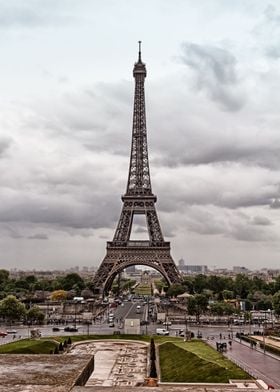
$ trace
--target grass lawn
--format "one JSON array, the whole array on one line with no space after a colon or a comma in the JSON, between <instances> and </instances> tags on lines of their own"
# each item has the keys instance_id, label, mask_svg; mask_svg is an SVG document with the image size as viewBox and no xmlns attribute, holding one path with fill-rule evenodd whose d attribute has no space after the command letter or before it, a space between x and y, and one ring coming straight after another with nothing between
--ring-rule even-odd
<instances>
[{"instance_id":1,"label":"grass lawn","mask_svg":"<svg viewBox=\"0 0 280 392\"><path fill-rule=\"evenodd\" d=\"M140 341L147 342L149 343L151 339L151 336L146 335L135 335L122 334L118 335L75 335L71 336L72 343L73 342L83 341L86 340L105 340L109 339L120 340L136 340ZM152 336L153 337L155 342L158 343L163 343L168 341L175 342L180 342L181 338L165 336L160 336L154 335L156 336ZM56 340L63 342L65 339L64 335L59 337L55 337Z\"/></svg>"},{"instance_id":2,"label":"grass lawn","mask_svg":"<svg viewBox=\"0 0 280 392\"><path fill-rule=\"evenodd\" d=\"M135 291L135 294L140 295L147 295L147 296L152 294L151 291L151 286L150 284L146 284L142 283L143 284L140 284L136 287L134 291Z\"/></svg>"},{"instance_id":3,"label":"grass lawn","mask_svg":"<svg viewBox=\"0 0 280 392\"><path fill-rule=\"evenodd\" d=\"M22 340L21 340L5 344L0 346L0 354L50 354L50 351L55 349L55 347L59 344L57 344L52 340L45 339L35 340L28 339L24 339Z\"/></svg>"},{"instance_id":4,"label":"grass lawn","mask_svg":"<svg viewBox=\"0 0 280 392\"><path fill-rule=\"evenodd\" d=\"M20 354L49 354L50 350L54 350L56 345L55 341L64 343L63 342L68 339L68 336L56 336L43 339L36 340L30 339L25 339L5 344L0 346L0 354L13 354L11 353ZM109 339L120 340L136 340L150 343L150 336L140 335L123 335L75 335L71 336L71 341L74 342L89 340L105 340ZM159 343L163 343L167 341L172 341L177 342L181 339L173 337L173 338L162 336L154 336L155 342Z\"/></svg>"},{"instance_id":5,"label":"grass lawn","mask_svg":"<svg viewBox=\"0 0 280 392\"><path fill-rule=\"evenodd\" d=\"M161 375L161 381L166 382L192 382L227 383L229 379L247 379L251 378L248 374L206 344L200 341L194 341L192 342L182 342L178 343L174 342L167 342L159 346Z\"/></svg>"}]
</instances>

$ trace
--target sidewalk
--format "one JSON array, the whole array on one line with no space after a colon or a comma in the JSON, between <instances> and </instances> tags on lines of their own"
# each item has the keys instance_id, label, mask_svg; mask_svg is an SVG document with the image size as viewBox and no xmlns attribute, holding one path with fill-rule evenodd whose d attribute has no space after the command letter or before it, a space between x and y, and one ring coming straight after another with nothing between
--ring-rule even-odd
<instances>
[{"instance_id":1,"label":"sidewalk","mask_svg":"<svg viewBox=\"0 0 280 392\"><path fill-rule=\"evenodd\" d=\"M263 349L259 347L253 348L250 347L250 343L247 342L243 340L242 339L240 343L240 339L235 338L234 340L235 342L243 345L246 346L252 350L257 351L263 354L271 357L279 361L280 361L280 356L276 355L272 353L267 350L266 349L265 354ZM279 370L280 372L280 369Z\"/></svg>"},{"instance_id":2,"label":"sidewalk","mask_svg":"<svg viewBox=\"0 0 280 392\"><path fill-rule=\"evenodd\" d=\"M275 358L270 355L264 355L263 352L255 349L251 349L248 345L241 343L241 345L239 341L233 340L232 350L231 348L226 352L222 354L228 358L250 374L253 378L261 379L268 384L272 385L276 388L280 388L280 363L279 358ZM212 346L216 348L216 341L208 341Z\"/></svg>"}]
</instances>

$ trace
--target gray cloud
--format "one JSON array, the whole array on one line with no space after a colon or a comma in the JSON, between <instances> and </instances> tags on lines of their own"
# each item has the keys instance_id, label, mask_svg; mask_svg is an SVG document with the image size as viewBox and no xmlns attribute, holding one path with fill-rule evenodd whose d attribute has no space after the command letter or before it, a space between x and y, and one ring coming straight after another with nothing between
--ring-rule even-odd
<instances>
[{"instance_id":1,"label":"gray cloud","mask_svg":"<svg viewBox=\"0 0 280 392\"><path fill-rule=\"evenodd\" d=\"M0 139L0 158L4 156L9 148L13 142L12 139L11 139L7 137L8 138L4 138Z\"/></svg>"},{"instance_id":2,"label":"gray cloud","mask_svg":"<svg viewBox=\"0 0 280 392\"><path fill-rule=\"evenodd\" d=\"M47 235L42 233L37 233L39 234L35 234L28 237L28 239L43 240L47 240L49 239Z\"/></svg>"},{"instance_id":3,"label":"gray cloud","mask_svg":"<svg viewBox=\"0 0 280 392\"><path fill-rule=\"evenodd\" d=\"M196 85L198 89L204 89L214 101L217 101L225 109L231 111L237 111L243 108L245 96L239 89L239 82L236 70L236 58L228 51L221 48L210 46L204 46L192 43L184 42L182 48L184 53L181 57L182 62L192 68L196 76Z\"/></svg>"},{"instance_id":4,"label":"gray cloud","mask_svg":"<svg viewBox=\"0 0 280 392\"><path fill-rule=\"evenodd\" d=\"M272 225L272 223L267 217L261 216L255 216L254 218L253 216L252 223L253 225L268 226Z\"/></svg>"},{"instance_id":5,"label":"gray cloud","mask_svg":"<svg viewBox=\"0 0 280 392\"><path fill-rule=\"evenodd\" d=\"M76 16L68 15L65 11L66 2L62 0L54 1L56 0L48 0L41 2L34 0L27 0L23 1L15 0L8 0L10 1L0 0L0 28L13 27L39 27L55 25L58 27L63 24L67 24L76 20Z\"/></svg>"},{"instance_id":6,"label":"gray cloud","mask_svg":"<svg viewBox=\"0 0 280 392\"><path fill-rule=\"evenodd\" d=\"M280 207L280 198L275 198L277 199L273 199L270 205L270 208L275 209L279 209Z\"/></svg>"}]
</instances>

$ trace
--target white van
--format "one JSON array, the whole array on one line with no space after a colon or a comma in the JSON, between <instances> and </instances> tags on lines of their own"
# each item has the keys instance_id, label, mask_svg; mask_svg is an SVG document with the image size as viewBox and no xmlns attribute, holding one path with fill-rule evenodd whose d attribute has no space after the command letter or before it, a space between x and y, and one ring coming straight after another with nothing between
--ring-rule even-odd
<instances>
[{"instance_id":1,"label":"white van","mask_svg":"<svg viewBox=\"0 0 280 392\"><path fill-rule=\"evenodd\" d=\"M163 328L157 328L156 330L156 334L159 335L169 335L169 331Z\"/></svg>"}]
</instances>

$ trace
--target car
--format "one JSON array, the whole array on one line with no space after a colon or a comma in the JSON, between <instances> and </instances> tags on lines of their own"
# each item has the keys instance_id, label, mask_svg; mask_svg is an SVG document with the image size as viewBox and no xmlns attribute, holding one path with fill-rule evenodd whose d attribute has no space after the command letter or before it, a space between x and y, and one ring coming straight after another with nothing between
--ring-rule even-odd
<instances>
[{"instance_id":1,"label":"car","mask_svg":"<svg viewBox=\"0 0 280 392\"><path fill-rule=\"evenodd\" d=\"M12 329L10 330L5 331L8 333L6 334L16 334L17 332L18 331Z\"/></svg>"},{"instance_id":2,"label":"car","mask_svg":"<svg viewBox=\"0 0 280 392\"><path fill-rule=\"evenodd\" d=\"M7 333L3 331L0 331L0 337L4 337L7 336Z\"/></svg>"},{"instance_id":3,"label":"car","mask_svg":"<svg viewBox=\"0 0 280 392\"><path fill-rule=\"evenodd\" d=\"M53 327L52 330L53 332L57 332L61 330L60 329L59 327Z\"/></svg>"},{"instance_id":4,"label":"car","mask_svg":"<svg viewBox=\"0 0 280 392\"><path fill-rule=\"evenodd\" d=\"M169 331L163 328L157 328L156 330L156 334L159 335L163 335L167 336L169 335Z\"/></svg>"},{"instance_id":5,"label":"car","mask_svg":"<svg viewBox=\"0 0 280 392\"><path fill-rule=\"evenodd\" d=\"M109 325L109 327L114 327L114 322L110 322Z\"/></svg>"},{"instance_id":6,"label":"car","mask_svg":"<svg viewBox=\"0 0 280 392\"><path fill-rule=\"evenodd\" d=\"M140 323L140 325L149 325L149 321L147 320L141 320Z\"/></svg>"},{"instance_id":7,"label":"car","mask_svg":"<svg viewBox=\"0 0 280 392\"><path fill-rule=\"evenodd\" d=\"M77 328L74 326L68 326L64 328L64 331L67 332L78 332L78 328Z\"/></svg>"},{"instance_id":8,"label":"car","mask_svg":"<svg viewBox=\"0 0 280 392\"><path fill-rule=\"evenodd\" d=\"M170 321L164 321L162 324L165 326L171 326L172 324L172 322Z\"/></svg>"}]
</instances>

